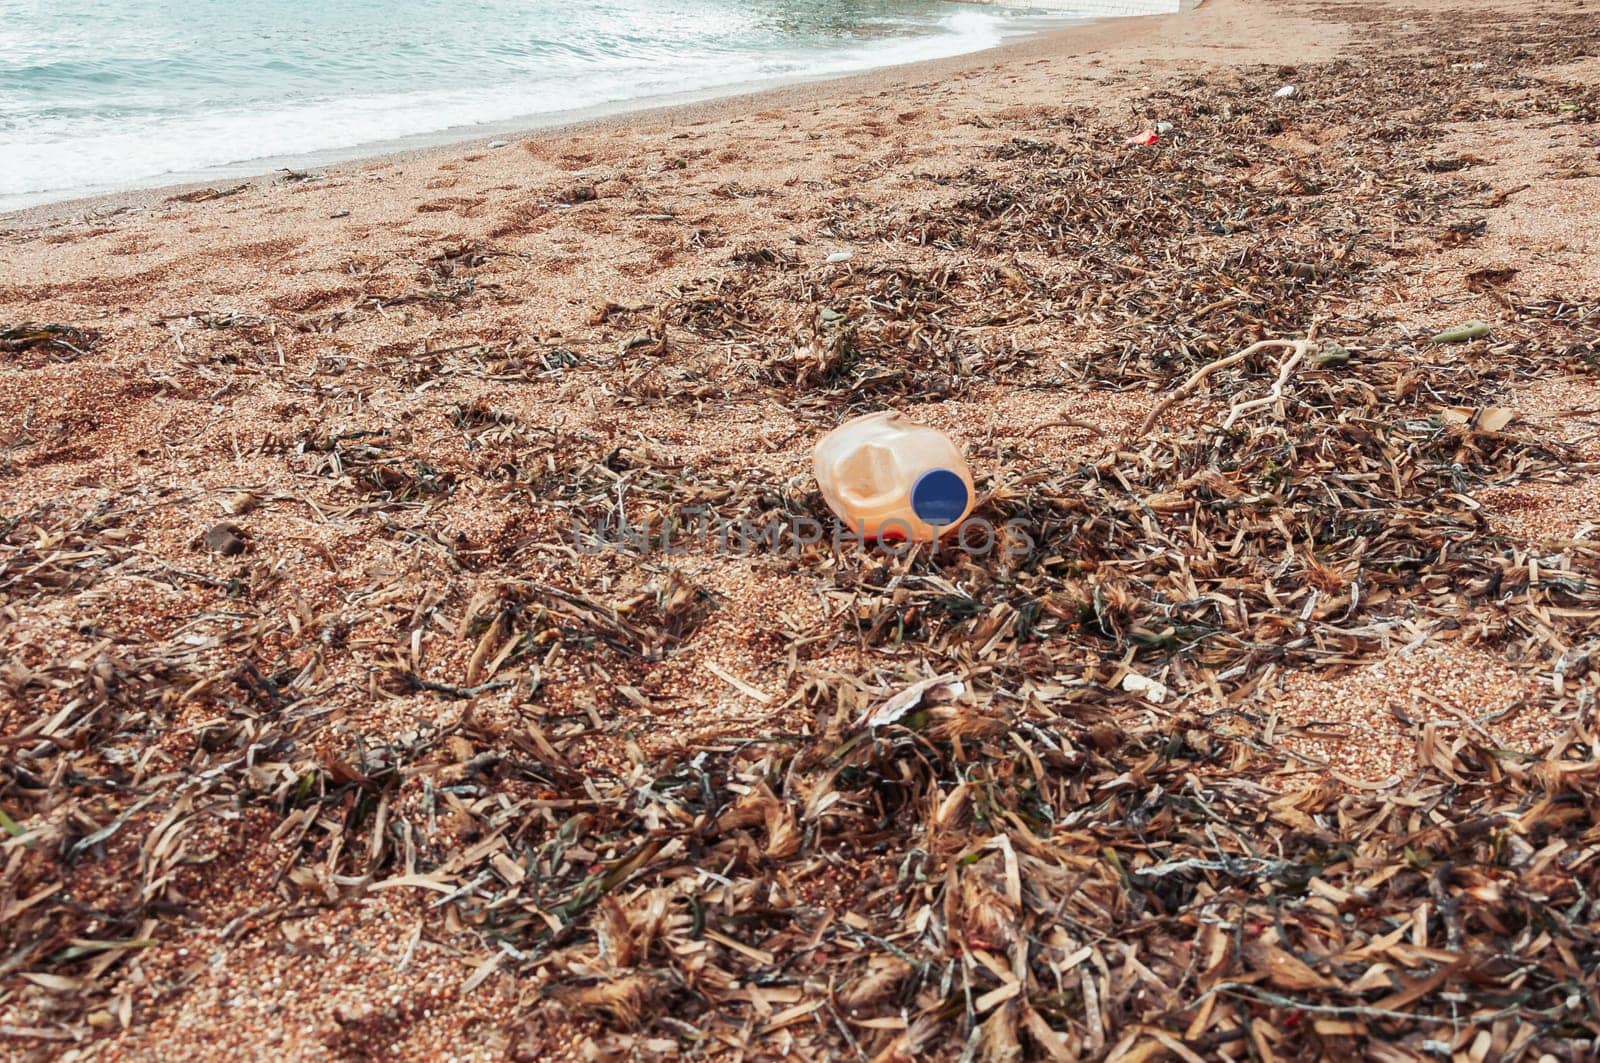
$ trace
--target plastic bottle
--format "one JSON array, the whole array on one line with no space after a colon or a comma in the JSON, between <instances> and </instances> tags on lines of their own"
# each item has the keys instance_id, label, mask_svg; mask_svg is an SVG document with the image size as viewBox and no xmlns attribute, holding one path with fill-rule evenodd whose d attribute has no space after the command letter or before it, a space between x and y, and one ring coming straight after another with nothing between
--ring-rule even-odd
<instances>
[{"instance_id":1,"label":"plastic bottle","mask_svg":"<svg viewBox=\"0 0 1600 1063\"><path fill-rule=\"evenodd\" d=\"M956 446L939 430L916 424L896 411L885 411L852 419L821 438L815 449L814 470L825 501L850 530L865 539L930 541L954 529L969 513L975 497L970 469Z\"/></svg>"}]
</instances>

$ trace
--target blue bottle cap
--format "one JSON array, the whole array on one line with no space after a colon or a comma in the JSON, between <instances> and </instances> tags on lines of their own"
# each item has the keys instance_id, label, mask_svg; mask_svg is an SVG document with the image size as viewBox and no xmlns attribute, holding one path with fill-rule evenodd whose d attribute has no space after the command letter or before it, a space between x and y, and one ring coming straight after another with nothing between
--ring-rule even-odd
<instances>
[{"instance_id":1,"label":"blue bottle cap","mask_svg":"<svg viewBox=\"0 0 1600 1063\"><path fill-rule=\"evenodd\" d=\"M968 488L960 476L946 469L935 469L922 474L913 485L911 496L912 508L920 520L935 527L947 526L957 521L966 509L969 498Z\"/></svg>"}]
</instances>

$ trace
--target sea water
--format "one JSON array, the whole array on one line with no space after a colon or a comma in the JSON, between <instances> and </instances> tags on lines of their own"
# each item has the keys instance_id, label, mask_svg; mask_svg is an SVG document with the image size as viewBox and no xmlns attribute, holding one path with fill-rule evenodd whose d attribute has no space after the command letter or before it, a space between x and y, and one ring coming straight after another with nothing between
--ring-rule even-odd
<instances>
[{"instance_id":1,"label":"sea water","mask_svg":"<svg viewBox=\"0 0 1600 1063\"><path fill-rule=\"evenodd\" d=\"M1036 24L1018 10L931 0L0 0L0 211L123 188L262 171L274 160L350 158L410 142L457 139L651 102L708 96L737 87L831 75L979 50Z\"/></svg>"}]
</instances>

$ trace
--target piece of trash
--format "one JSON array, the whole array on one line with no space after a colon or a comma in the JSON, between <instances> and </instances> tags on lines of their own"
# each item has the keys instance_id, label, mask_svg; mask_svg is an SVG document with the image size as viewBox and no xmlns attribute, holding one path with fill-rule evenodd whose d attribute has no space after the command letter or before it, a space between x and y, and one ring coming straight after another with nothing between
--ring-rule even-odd
<instances>
[{"instance_id":1,"label":"piece of trash","mask_svg":"<svg viewBox=\"0 0 1600 1063\"><path fill-rule=\"evenodd\" d=\"M836 264L850 261L853 256L852 252L847 250L843 250L829 254L824 261L828 264Z\"/></svg>"},{"instance_id":2,"label":"piece of trash","mask_svg":"<svg viewBox=\"0 0 1600 1063\"><path fill-rule=\"evenodd\" d=\"M1278 89L1274 94L1275 98L1289 98L1295 95L1297 91L1297 87L1292 84L1287 84Z\"/></svg>"},{"instance_id":3,"label":"piece of trash","mask_svg":"<svg viewBox=\"0 0 1600 1063\"><path fill-rule=\"evenodd\" d=\"M1430 342L1435 343L1455 343L1464 342L1488 336L1492 330L1490 325L1478 320L1472 320L1456 327L1439 332L1431 337Z\"/></svg>"},{"instance_id":4,"label":"piece of trash","mask_svg":"<svg viewBox=\"0 0 1600 1063\"><path fill-rule=\"evenodd\" d=\"M1330 342L1325 345L1321 351L1310 356L1307 360L1309 364L1322 368L1347 364L1352 358L1351 352L1339 344Z\"/></svg>"},{"instance_id":5,"label":"piece of trash","mask_svg":"<svg viewBox=\"0 0 1600 1063\"><path fill-rule=\"evenodd\" d=\"M1126 692L1141 696L1153 704L1159 704L1165 701L1171 693L1170 689L1160 682L1131 671L1124 676L1120 687Z\"/></svg>"},{"instance_id":6,"label":"piece of trash","mask_svg":"<svg viewBox=\"0 0 1600 1063\"><path fill-rule=\"evenodd\" d=\"M1498 432L1519 418L1519 412L1513 408L1496 406L1484 407L1467 407L1453 406L1444 408L1440 415L1440 420L1447 424L1464 425L1476 430L1491 432Z\"/></svg>"},{"instance_id":7,"label":"piece of trash","mask_svg":"<svg viewBox=\"0 0 1600 1063\"><path fill-rule=\"evenodd\" d=\"M1162 121L1155 124L1154 129L1157 134L1164 135L1170 133L1174 127L1173 123L1166 121Z\"/></svg>"},{"instance_id":8,"label":"piece of trash","mask_svg":"<svg viewBox=\"0 0 1600 1063\"><path fill-rule=\"evenodd\" d=\"M487 147L490 149L495 149L508 146L510 142L508 140L500 139L489 141Z\"/></svg>"},{"instance_id":9,"label":"piece of trash","mask_svg":"<svg viewBox=\"0 0 1600 1063\"><path fill-rule=\"evenodd\" d=\"M329 219L338 219L350 216L350 211L347 209L341 209L329 215Z\"/></svg>"},{"instance_id":10,"label":"piece of trash","mask_svg":"<svg viewBox=\"0 0 1600 1063\"><path fill-rule=\"evenodd\" d=\"M1155 128L1149 128L1140 133L1128 138L1124 142L1124 146L1152 146L1158 143L1159 136Z\"/></svg>"},{"instance_id":11,"label":"piece of trash","mask_svg":"<svg viewBox=\"0 0 1600 1063\"><path fill-rule=\"evenodd\" d=\"M950 701L965 693L965 685L959 676L953 673L945 673L913 684L892 697L870 713L864 722L867 728L873 729L895 723L926 700L940 702Z\"/></svg>"},{"instance_id":12,"label":"piece of trash","mask_svg":"<svg viewBox=\"0 0 1600 1063\"><path fill-rule=\"evenodd\" d=\"M850 420L823 437L814 450L814 472L825 501L851 532L866 540L930 542L956 528L969 512L975 499L971 472L962 454L947 436L935 429L917 424L893 410L870 414Z\"/></svg>"}]
</instances>

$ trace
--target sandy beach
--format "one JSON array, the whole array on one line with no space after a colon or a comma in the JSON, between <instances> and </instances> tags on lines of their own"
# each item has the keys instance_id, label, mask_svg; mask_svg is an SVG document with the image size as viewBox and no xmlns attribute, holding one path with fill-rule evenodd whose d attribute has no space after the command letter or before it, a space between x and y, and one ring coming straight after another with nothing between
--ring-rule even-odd
<instances>
[{"instance_id":1,"label":"sandy beach","mask_svg":"<svg viewBox=\"0 0 1600 1063\"><path fill-rule=\"evenodd\" d=\"M1600 788L1591 661L1600 623L1600 6L1583 2L1209 0L1195 12L1063 28L993 52L354 163L61 204L0 218L0 986L0 1047L12 1058L957 1059L1589 1058L1600 1035ZM810 445L846 416L887 406L946 431L965 448L998 543L905 554L779 541L727 549L727 528L829 520L811 477ZM881 711L899 691L939 676L902 715Z\"/></svg>"}]
</instances>

